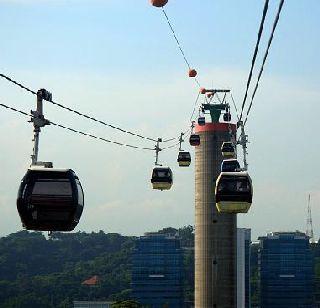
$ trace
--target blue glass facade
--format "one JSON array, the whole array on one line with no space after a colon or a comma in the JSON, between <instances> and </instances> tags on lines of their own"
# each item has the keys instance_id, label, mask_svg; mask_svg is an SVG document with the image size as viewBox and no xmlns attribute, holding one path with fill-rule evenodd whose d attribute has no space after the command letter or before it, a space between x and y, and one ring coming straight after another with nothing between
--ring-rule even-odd
<instances>
[{"instance_id":1,"label":"blue glass facade","mask_svg":"<svg viewBox=\"0 0 320 308\"><path fill-rule=\"evenodd\" d=\"M309 239L304 233L298 232L279 232L275 233L271 233L264 237L260 237L259 257L258 261L260 280L260 308L309 308L313 307L313 278L314 274L312 253L309 244Z\"/></svg>"},{"instance_id":2,"label":"blue glass facade","mask_svg":"<svg viewBox=\"0 0 320 308\"><path fill-rule=\"evenodd\" d=\"M250 275L250 269L251 271L250 265L251 249L250 251L251 239L251 229L246 229L245 234L245 308L250 308L251 306L251 299L250 301L251 295Z\"/></svg>"},{"instance_id":3,"label":"blue glass facade","mask_svg":"<svg viewBox=\"0 0 320 308\"><path fill-rule=\"evenodd\" d=\"M180 239L160 234L148 234L139 239L136 244L132 259L132 291L133 297L142 304L148 307L157 308L162 308L167 307L178 308L183 307L183 281L182 277L183 269L183 255L180 246Z\"/></svg>"}]
</instances>

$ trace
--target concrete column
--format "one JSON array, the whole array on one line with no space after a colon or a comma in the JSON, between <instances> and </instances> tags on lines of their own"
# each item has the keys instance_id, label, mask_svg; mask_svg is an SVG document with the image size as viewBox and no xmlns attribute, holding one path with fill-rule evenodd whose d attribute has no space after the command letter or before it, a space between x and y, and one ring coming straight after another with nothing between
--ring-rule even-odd
<instances>
[{"instance_id":1,"label":"concrete column","mask_svg":"<svg viewBox=\"0 0 320 308\"><path fill-rule=\"evenodd\" d=\"M222 142L230 140L229 128L235 131L235 125L224 123L209 123L203 126L196 126L196 132L200 135L201 143L195 150L195 308L236 308L236 215L232 214L219 214L215 205L215 181L220 172L220 166L222 161L221 148Z\"/></svg>"}]
</instances>

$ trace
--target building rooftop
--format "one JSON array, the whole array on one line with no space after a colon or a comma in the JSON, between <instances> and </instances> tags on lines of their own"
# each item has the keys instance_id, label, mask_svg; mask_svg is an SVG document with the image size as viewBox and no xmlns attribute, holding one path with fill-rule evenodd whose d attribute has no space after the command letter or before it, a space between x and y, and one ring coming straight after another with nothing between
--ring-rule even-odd
<instances>
[{"instance_id":1,"label":"building rooftop","mask_svg":"<svg viewBox=\"0 0 320 308\"><path fill-rule=\"evenodd\" d=\"M293 237L296 239L305 239L310 237L305 234L305 233L298 230L294 231L284 231L268 232L266 236L262 236L258 237L259 241L261 239L277 239L285 237Z\"/></svg>"}]
</instances>

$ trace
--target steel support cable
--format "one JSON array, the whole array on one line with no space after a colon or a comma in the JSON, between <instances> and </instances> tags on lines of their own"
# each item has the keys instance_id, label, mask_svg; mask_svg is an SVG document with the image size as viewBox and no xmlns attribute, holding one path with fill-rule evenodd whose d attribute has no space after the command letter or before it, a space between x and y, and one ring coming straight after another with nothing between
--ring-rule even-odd
<instances>
[{"instance_id":1,"label":"steel support cable","mask_svg":"<svg viewBox=\"0 0 320 308\"><path fill-rule=\"evenodd\" d=\"M235 108L236 114L238 121L240 120L237 107L234 99L232 93L230 93L234 108Z\"/></svg>"},{"instance_id":2,"label":"steel support cable","mask_svg":"<svg viewBox=\"0 0 320 308\"><path fill-rule=\"evenodd\" d=\"M251 62L251 66L247 81L245 94L243 100L241 109L240 118L239 120L243 119L242 118L244 108L247 97L250 84L251 83L252 75L256 59L259 47L260 41L262 36L264 24L266 16L268 9L269 0L265 0L265 4L264 5L262 18L260 24L259 30L258 32L258 36L254 52L253 57Z\"/></svg>"},{"instance_id":3,"label":"steel support cable","mask_svg":"<svg viewBox=\"0 0 320 308\"><path fill-rule=\"evenodd\" d=\"M274 35L280 16L281 11L284 3L284 0L280 0L280 1L277 14L274 21L271 34L269 39L266 51L264 55L262 64L260 70L257 80L251 99L248 110L247 110L246 114L246 118L244 122L244 124L245 126L248 119L248 116L250 112L253 102L254 98L258 88L260 79L261 78L268 55L269 51Z\"/></svg>"},{"instance_id":4,"label":"steel support cable","mask_svg":"<svg viewBox=\"0 0 320 308\"><path fill-rule=\"evenodd\" d=\"M166 143L180 138L180 135L179 137L175 137L168 139L162 141L162 143ZM188 133L190 129L189 127L188 129L182 132L184 135Z\"/></svg>"},{"instance_id":5,"label":"steel support cable","mask_svg":"<svg viewBox=\"0 0 320 308\"><path fill-rule=\"evenodd\" d=\"M160 149L164 150L174 148L180 146L180 141L176 143L170 146L168 146ZM191 133L191 129L189 129L189 130L183 133L185 137L188 137Z\"/></svg>"},{"instance_id":6,"label":"steel support cable","mask_svg":"<svg viewBox=\"0 0 320 308\"><path fill-rule=\"evenodd\" d=\"M99 123L103 125L119 131L139 138L155 142L157 142L157 139L149 137L144 136L140 134L129 131L113 125L101 120L78 111L69 107L63 105L52 100L49 100L51 101L47 101L54 105L66 110L74 113L80 116L93 121ZM20 83L5 75L1 73L0 72L0 77L5 79L10 82L16 85L30 93L37 96L37 92L32 90L29 88Z\"/></svg>"},{"instance_id":7,"label":"steel support cable","mask_svg":"<svg viewBox=\"0 0 320 308\"><path fill-rule=\"evenodd\" d=\"M190 119L190 123L192 121L196 108L198 104L198 101L200 96L200 92L198 92L194 105L194 106Z\"/></svg>"},{"instance_id":8,"label":"steel support cable","mask_svg":"<svg viewBox=\"0 0 320 308\"><path fill-rule=\"evenodd\" d=\"M0 72L0 77L5 79L10 82L18 86L22 89L26 90L26 91L35 95L37 94L36 92L27 87L20 83L5 75L1 73Z\"/></svg>"},{"instance_id":9,"label":"steel support cable","mask_svg":"<svg viewBox=\"0 0 320 308\"><path fill-rule=\"evenodd\" d=\"M168 24L171 31L179 49L182 56L189 70L191 69L191 67L190 63L187 58L183 49L176 34L171 22L166 12L162 6L162 11ZM199 80L195 77L194 79L196 83L199 87L201 86Z\"/></svg>"},{"instance_id":10,"label":"steel support cable","mask_svg":"<svg viewBox=\"0 0 320 308\"><path fill-rule=\"evenodd\" d=\"M98 119L94 117L80 112L71 108L65 106L52 100L51 100L47 102L49 102L63 109L67 110L85 118L109 127L130 135L133 136L143 139L155 142L157 142L157 139L144 136L140 134L132 132L110 124L104 121ZM32 90L29 88L20 83L5 75L1 73L0 72L0 77L5 79L10 82L16 85L30 93L37 96L37 92ZM180 137L173 137L171 138L166 139L162 142L170 142L170 141L178 139Z\"/></svg>"},{"instance_id":11,"label":"steel support cable","mask_svg":"<svg viewBox=\"0 0 320 308\"><path fill-rule=\"evenodd\" d=\"M49 122L50 124L57 127L70 131L74 133L94 139L102 141L106 143L114 144L120 146L137 149L142 150L148 150L155 151L155 148L144 147L140 147L133 145L128 144L108 139L91 134L72 128L61 124L50 121ZM19 113L28 117L35 118L35 116L26 112L7 105L0 103L0 106L9 110ZM163 149L168 149L173 147L176 145L173 145Z\"/></svg>"}]
</instances>

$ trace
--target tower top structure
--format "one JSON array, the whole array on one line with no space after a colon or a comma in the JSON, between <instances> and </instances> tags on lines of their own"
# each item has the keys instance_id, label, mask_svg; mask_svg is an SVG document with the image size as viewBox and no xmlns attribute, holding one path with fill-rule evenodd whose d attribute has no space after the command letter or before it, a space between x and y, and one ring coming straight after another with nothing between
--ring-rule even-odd
<instances>
[{"instance_id":1,"label":"tower top structure","mask_svg":"<svg viewBox=\"0 0 320 308\"><path fill-rule=\"evenodd\" d=\"M206 103L202 104L202 110L204 114L207 111L209 111L212 123L219 123L220 116L222 111L228 111L229 109L229 105L226 101L226 94L230 92L230 90L228 89L204 89L201 93L210 95L210 101ZM224 95L223 100L218 103L216 103L212 102L212 100L217 93L224 93Z\"/></svg>"}]
</instances>

